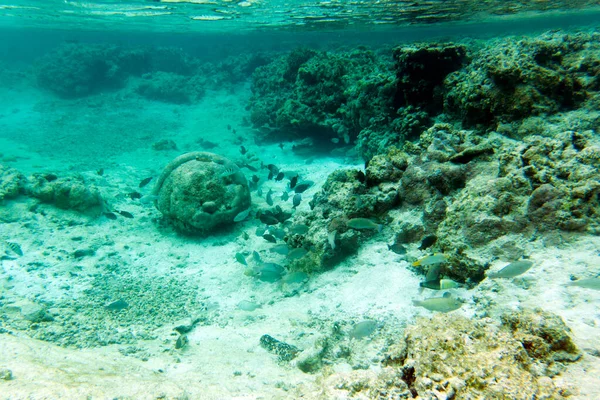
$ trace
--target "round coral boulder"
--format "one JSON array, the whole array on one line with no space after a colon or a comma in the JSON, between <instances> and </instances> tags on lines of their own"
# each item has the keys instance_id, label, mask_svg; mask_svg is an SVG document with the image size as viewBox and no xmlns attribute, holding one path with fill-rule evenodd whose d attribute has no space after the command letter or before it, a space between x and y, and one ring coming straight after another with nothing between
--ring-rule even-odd
<instances>
[{"instance_id":1,"label":"round coral boulder","mask_svg":"<svg viewBox=\"0 0 600 400\"><path fill-rule=\"evenodd\" d=\"M192 152L181 155L168 164L157 181L154 192L157 197L155 204L158 210L173 224L175 228L184 233L206 235L217 228L233 223L236 215L250 206L250 193L246 179L236 164L224 157L208 152Z\"/></svg>"}]
</instances>

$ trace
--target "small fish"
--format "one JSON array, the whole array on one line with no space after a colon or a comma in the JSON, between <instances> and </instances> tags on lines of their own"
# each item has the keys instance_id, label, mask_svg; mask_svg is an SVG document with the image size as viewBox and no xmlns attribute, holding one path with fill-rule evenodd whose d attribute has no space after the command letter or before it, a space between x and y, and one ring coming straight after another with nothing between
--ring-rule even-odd
<instances>
[{"instance_id":1,"label":"small fish","mask_svg":"<svg viewBox=\"0 0 600 400\"><path fill-rule=\"evenodd\" d=\"M281 196L281 200L283 201L287 201L289 199L289 195L287 191L283 191L282 195Z\"/></svg>"},{"instance_id":2,"label":"small fish","mask_svg":"<svg viewBox=\"0 0 600 400\"><path fill-rule=\"evenodd\" d=\"M255 183L258 183L260 179L257 175L253 175L252 177L252 181Z\"/></svg>"},{"instance_id":3,"label":"small fish","mask_svg":"<svg viewBox=\"0 0 600 400\"><path fill-rule=\"evenodd\" d=\"M277 264L273 263L262 263L255 267L250 270L246 271L245 275L253 276L264 282L271 282L271 283L279 281L285 273L285 268Z\"/></svg>"},{"instance_id":4,"label":"small fish","mask_svg":"<svg viewBox=\"0 0 600 400\"><path fill-rule=\"evenodd\" d=\"M290 181L289 185L290 189L294 189L298 181L298 175L294 175L290 180Z\"/></svg>"},{"instance_id":5,"label":"small fish","mask_svg":"<svg viewBox=\"0 0 600 400\"><path fill-rule=\"evenodd\" d=\"M257 195L260 197L262 197L263 193L262 189L260 186L257 190Z\"/></svg>"},{"instance_id":6,"label":"small fish","mask_svg":"<svg viewBox=\"0 0 600 400\"><path fill-rule=\"evenodd\" d=\"M143 198L142 197L141 193L134 191L135 192L131 192L127 195L129 196L131 200L139 199Z\"/></svg>"},{"instance_id":7,"label":"small fish","mask_svg":"<svg viewBox=\"0 0 600 400\"><path fill-rule=\"evenodd\" d=\"M295 194L292 200L293 205L293 209L294 208L298 207L301 203L302 199L302 197L300 193L296 193L298 194Z\"/></svg>"},{"instance_id":8,"label":"small fish","mask_svg":"<svg viewBox=\"0 0 600 400\"><path fill-rule=\"evenodd\" d=\"M283 229L278 228L273 226L269 227L269 233L270 233L274 236L279 239L283 239L286 235L286 231Z\"/></svg>"},{"instance_id":9,"label":"small fish","mask_svg":"<svg viewBox=\"0 0 600 400\"><path fill-rule=\"evenodd\" d=\"M250 164L246 163L243 166L247 168L249 170L253 172L258 172L258 168L257 168Z\"/></svg>"},{"instance_id":10,"label":"small fish","mask_svg":"<svg viewBox=\"0 0 600 400\"><path fill-rule=\"evenodd\" d=\"M289 229L290 233L294 234L298 234L302 235L305 234L309 231L309 227L307 225L303 224L298 224L294 225Z\"/></svg>"},{"instance_id":11,"label":"small fish","mask_svg":"<svg viewBox=\"0 0 600 400\"><path fill-rule=\"evenodd\" d=\"M338 231L334 230L328 233L328 242L333 250L335 250L336 246L335 240L336 241L337 232Z\"/></svg>"},{"instance_id":12,"label":"small fish","mask_svg":"<svg viewBox=\"0 0 600 400\"><path fill-rule=\"evenodd\" d=\"M104 168L101 168L96 171L97 175L102 176L103 176L104 172Z\"/></svg>"},{"instance_id":13,"label":"small fish","mask_svg":"<svg viewBox=\"0 0 600 400\"><path fill-rule=\"evenodd\" d=\"M259 264L262 263L262 260L258 252L253 250L252 257L254 261L255 262Z\"/></svg>"},{"instance_id":14,"label":"small fish","mask_svg":"<svg viewBox=\"0 0 600 400\"><path fill-rule=\"evenodd\" d=\"M380 233L382 229L382 224L377 224L371 220L366 218L354 218L347 221L346 225L351 228L354 229L360 230L365 229L377 229Z\"/></svg>"},{"instance_id":15,"label":"small fish","mask_svg":"<svg viewBox=\"0 0 600 400\"><path fill-rule=\"evenodd\" d=\"M279 172L275 177L275 181L280 181L284 178L285 174L283 172Z\"/></svg>"},{"instance_id":16,"label":"small fish","mask_svg":"<svg viewBox=\"0 0 600 400\"><path fill-rule=\"evenodd\" d=\"M272 171L273 176L277 175L279 172L279 168L273 164L269 164L268 163L267 168L271 173Z\"/></svg>"},{"instance_id":17,"label":"small fish","mask_svg":"<svg viewBox=\"0 0 600 400\"><path fill-rule=\"evenodd\" d=\"M5 243L10 250L19 256L23 256L24 253L23 252L19 244L18 243L6 241Z\"/></svg>"},{"instance_id":18,"label":"small fish","mask_svg":"<svg viewBox=\"0 0 600 400\"><path fill-rule=\"evenodd\" d=\"M443 290L447 289L458 288L462 286L461 284L452 280L448 279L442 279L438 280L434 280L421 282L420 285L422 287L431 289L436 290Z\"/></svg>"},{"instance_id":19,"label":"small fish","mask_svg":"<svg viewBox=\"0 0 600 400\"><path fill-rule=\"evenodd\" d=\"M278 254L285 255L287 255L289 252L289 248L287 244L279 244L274 246L269 250L276 253Z\"/></svg>"},{"instance_id":20,"label":"small fish","mask_svg":"<svg viewBox=\"0 0 600 400\"><path fill-rule=\"evenodd\" d=\"M270 171L267 177L268 181L269 180L273 179L273 173L274 172Z\"/></svg>"},{"instance_id":21,"label":"small fish","mask_svg":"<svg viewBox=\"0 0 600 400\"><path fill-rule=\"evenodd\" d=\"M263 234L263 236L262 237L269 242L274 243L278 242L277 241L277 239L272 234L266 233L268 234Z\"/></svg>"},{"instance_id":22,"label":"small fish","mask_svg":"<svg viewBox=\"0 0 600 400\"><path fill-rule=\"evenodd\" d=\"M107 218L111 220L116 220L117 218L116 214L112 212L104 212L103 215Z\"/></svg>"},{"instance_id":23,"label":"small fish","mask_svg":"<svg viewBox=\"0 0 600 400\"><path fill-rule=\"evenodd\" d=\"M431 264L428 269L426 275L426 281L437 281L440 279L441 267L441 263L436 263L438 264Z\"/></svg>"},{"instance_id":24,"label":"small fish","mask_svg":"<svg viewBox=\"0 0 600 400\"><path fill-rule=\"evenodd\" d=\"M597 278L592 278L582 279L568 283L566 286L573 286L590 289L599 290L600 290L600 277L595 277Z\"/></svg>"},{"instance_id":25,"label":"small fish","mask_svg":"<svg viewBox=\"0 0 600 400\"><path fill-rule=\"evenodd\" d=\"M451 296L451 294L447 292L448 293L444 293L443 297L437 297L429 298L422 300L413 300L413 304L416 306L420 306L426 308L427 310L446 313L459 309L463 305L462 301Z\"/></svg>"},{"instance_id":26,"label":"small fish","mask_svg":"<svg viewBox=\"0 0 600 400\"><path fill-rule=\"evenodd\" d=\"M364 320L354 325L352 329L349 334L350 338L359 339L365 338L369 336L376 330L377 326L377 322L372 320Z\"/></svg>"},{"instance_id":27,"label":"small fish","mask_svg":"<svg viewBox=\"0 0 600 400\"><path fill-rule=\"evenodd\" d=\"M121 311L129 307L129 305L125 300L121 299L120 298L119 300L112 302L105 306L106 309L110 311L117 311L115 312Z\"/></svg>"},{"instance_id":28,"label":"small fish","mask_svg":"<svg viewBox=\"0 0 600 400\"><path fill-rule=\"evenodd\" d=\"M259 218L261 222L267 225L275 225L279 223L279 220L274 216L270 214L264 214L264 213L260 215Z\"/></svg>"},{"instance_id":29,"label":"small fish","mask_svg":"<svg viewBox=\"0 0 600 400\"><path fill-rule=\"evenodd\" d=\"M312 186L315 183L312 181L303 181L301 182L296 184L294 188L294 191L297 193L302 193Z\"/></svg>"},{"instance_id":30,"label":"small fish","mask_svg":"<svg viewBox=\"0 0 600 400\"><path fill-rule=\"evenodd\" d=\"M243 155L245 155L248 151L242 144L240 147L240 153Z\"/></svg>"},{"instance_id":31,"label":"small fish","mask_svg":"<svg viewBox=\"0 0 600 400\"><path fill-rule=\"evenodd\" d=\"M149 177L144 179L138 184L139 188L142 188L149 184L153 177Z\"/></svg>"},{"instance_id":32,"label":"small fish","mask_svg":"<svg viewBox=\"0 0 600 400\"><path fill-rule=\"evenodd\" d=\"M432 246L436 243L437 239L437 236L435 235L428 235L423 238L421 243L418 249L420 250L424 250Z\"/></svg>"},{"instance_id":33,"label":"small fish","mask_svg":"<svg viewBox=\"0 0 600 400\"><path fill-rule=\"evenodd\" d=\"M262 307L260 304L253 302L244 300L242 301L241 301L237 304L237 308L243 311L251 312Z\"/></svg>"},{"instance_id":34,"label":"small fish","mask_svg":"<svg viewBox=\"0 0 600 400\"><path fill-rule=\"evenodd\" d=\"M230 124L227 124L226 128L228 128L226 129L230 131L232 127L231 126Z\"/></svg>"},{"instance_id":35,"label":"small fish","mask_svg":"<svg viewBox=\"0 0 600 400\"><path fill-rule=\"evenodd\" d=\"M225 166L224 170L220 173L220 177L223 178L229 177L235 174L239 171L239 167L236 166L238 165L230 164L226 166Z\"/></svg>"},{"instance_id":36,"label":"small fish","mask_svg":"<svg viewBox=\"0 0 600 400\"><path fill-rule=\"evenodd\" d=\"M251 208L249 208L239 213L234 217L233 221L236 222L240 222L246 219L249 215L251 211Z\"/></svg>"},{"instance_id":37,"label":"small fish","mask_svg":"<svg viewBox=\"0 0 600 400\"><path fill-rule=\"evenodd\" d=\"M237 252L235 255L235 259L241 264L247 266L248 266L247 262L245 258L242 253Z\"/></svg>"},{"instance_id":38,"label":"small fish","mask_svg":"<svg viewBox=\"0 0 600 400\"><path fill-rule=\"evenodd\" d=\"M291 250L290 250L286 257L290 260L297 260L303 257L308 253L308 250L307 250L303 248L295 248Z\"/></svg>"},{"instance_id":39,"label":"small fish","mask_svg":"<svg viewBox=\"0 0 600 400\"><path fill-rule=\"evenodd\" d=\"M132 219L133 218L134 218L133 214L129 213L131 212L123 211L118 211L119 214L126 218Z\"/></svg>"},{"instance_id":40,"label":"small fish","mask_svg":"<svg viewBox=\"0 0 600 400\"><path fill-rule=\"evenodd\" d=\"M399 243L395 243L391 245L387 245L388 249L395 253L395 254L402 255L406 254L408 252L407 251L406 247Z\"/></svg>"},{"instance_id":41,"label":"small fish","mask_svg":"<svg viewBox=\"0 0 600 400\"><path fill-rule=\"evenodd\" d=\"M268 205L271 206L273 205L272 193L273 193L271 189L269 189L269 192L267 194L265 199Z\"/></svg>"},{"instance_id":42,"label":"small fish","mask_svg":"<svg viewBox=\"0 0 600 400\"><path fill-rule=\"evenodd\" d=\"M285 275L282 279L282 283L290 285L295 284L299 284L304 283L308 281L309 277L305 272L299 271L295 271Z\"/></svg>"},{"instance_id":43,"label":"small fish","mask_svg":"<svg viewBox=\"0 0 600 400\"><path fill-rule=\"evenodd\" d=\"M518 261L511 263L504 267L498 272L492 272L487 274L487 277L492 279L497 278L512 278L520 275L524 273L530 269L533 264L531 261L527 261L523 260L524 261Z\"/></svg>"},{"instance_id":44,"label":"small fish","mask_svg":"<svg viewBox=\"0 0 600 400\"><path fill-rule=\"evenodd\" d=\"M179 336L175 343L175 349L182 349L188 345L189 341L188 336L183 334Z\"/></svg>"},{"instance_id":45,"label":"small fish","mask_svg":"<svg viewBox=\"0 0 600 400\"><path fill-rule=\"evenodd\" d=\"M435 253L437 254L427 256L419 260L412 263L412 266L424 266L443 263L447 261L448 257L444 254L440 253Z\"/></svg>"},{"instance_id":46,"label":"small fish","mask_svg":"<svg viewBox=\"0 0 600 400\"><path fill-rule=\"evenodd\" d=\"M149 204L153 203L158 199L158 195L145 195L147 196L143 196L140 200L140 203L145 204Z\"/></svg>"}]
</instances>

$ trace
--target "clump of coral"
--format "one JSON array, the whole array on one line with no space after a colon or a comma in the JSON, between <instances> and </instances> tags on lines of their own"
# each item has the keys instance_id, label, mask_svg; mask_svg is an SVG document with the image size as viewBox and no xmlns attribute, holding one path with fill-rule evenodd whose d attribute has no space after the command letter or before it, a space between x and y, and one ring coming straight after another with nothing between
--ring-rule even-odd
<instances>
[{"instance_id":1,"label":"clump of coral","mask_svg":"<svg viewBox=\"0 0 600 400\"><path fill-rule=\"evenodd\" d=\"M24 176L20 172L13 168L7 167L9 166L0 165L0 201L17 197L19 194L23 193L26 180Z\"/></svg>"},{"instance_id":2,"label":"clump of coral","mask_svg":"<svg viewBox=\"0 0 600 400\"><path fill-rule=\"evenodd\" d=\"M505 315L500 325L490 319L472 320L462 317L440 314L428 319L420 319L406 330L403 340L391 344L383 362L384 368L377 378L365 377L340 378L336 382L336 388L369 398L388 398L392 395L402 398L500 398L523 399L539 398L558 399L567 397L569 389L560 386L551 378L564 369L564 364L578 360L581 354L570 338L570 330L559 317L547 312L526 310Z\"/></svg>"},{"instance_id":3,"label":"clump of coral","mask_svg":"<svg viewBox=\"0 0 600 400\"><path fill-rule=\"evenodd\" d=\"M83 177L79 176L60 178L53 174L35 174L29 178L29 182L27 186L27 194L40 200L43 202L52 204L59 208L73 210L83 212L95 212L100 211L103 207L103 202L102 197L98 189L93 185L88 184Z\"/></svg>"},{"instance_id":4,"label":"clump of coral","mask_svg":"<svg viewBox=\"0 0 600 400\"><path fill-rule=\"evenodd\" d=\"M250 193L246 179L236 164L224 157L209 152L193 152L181 155L167 165L155 185L154 192L157 197L156 206L168 222L181 232L191 234L207 234L219 227L232 224L235 216L250 207Z\"/></svg>"}]
</instances>

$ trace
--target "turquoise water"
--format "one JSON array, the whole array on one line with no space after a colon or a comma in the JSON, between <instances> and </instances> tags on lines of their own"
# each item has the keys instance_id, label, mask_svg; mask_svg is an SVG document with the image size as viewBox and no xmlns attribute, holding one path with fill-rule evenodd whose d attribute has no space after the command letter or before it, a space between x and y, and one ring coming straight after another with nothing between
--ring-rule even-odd
<instances>
[{"instance_id":1,"label":"turquoise water","mask_svg":"<svg viewBox=\"0 0 600 400\"><path fill-rule=\"evenodd\" d=\"M599 295L600 257L600 11L598 1L328 1L316 2L195 0L185 1L28 1L0 4L0 399L49 398L287 399L600 398L600 299Z\"/></svg>"}]
</instances>

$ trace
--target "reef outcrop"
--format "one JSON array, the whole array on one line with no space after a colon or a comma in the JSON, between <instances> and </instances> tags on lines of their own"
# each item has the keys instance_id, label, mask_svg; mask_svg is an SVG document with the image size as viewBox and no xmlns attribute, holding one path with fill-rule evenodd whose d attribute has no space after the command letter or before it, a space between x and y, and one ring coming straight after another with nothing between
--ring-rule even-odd
<instances>
[{"instance_id":1,"label":"reef outcrop","mask_svg":"<svg viewBox=\"0 0 600 400\"><path fill-rule=\"evenodd\" d=\"M181 155L167 165L158 179L154 188L154 193L157 197L156 202L156 207L171 224L182 233L206 235L217 228L232 224L235 216L250 207L250 193L246 179L244 175L236 164L226 158L216 154L207 152L194 152Z\"/></svg>"}]
</instances>

